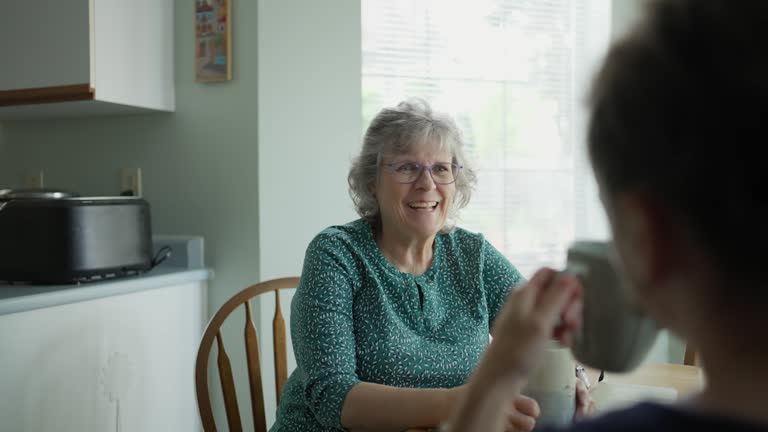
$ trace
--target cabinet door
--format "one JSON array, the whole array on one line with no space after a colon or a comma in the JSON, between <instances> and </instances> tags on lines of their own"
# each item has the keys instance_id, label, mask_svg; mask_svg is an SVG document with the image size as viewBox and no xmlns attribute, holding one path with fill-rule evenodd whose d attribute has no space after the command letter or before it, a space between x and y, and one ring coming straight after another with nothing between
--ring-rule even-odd
<instances>
[{"instance_id":1,"label":"cabinet door","mask_svg":"<svg viewBox=\"0 0 768 432\"><path fill-rule=\"evenodd\" d=\"M89 4L91 0L24 0L12 2L13 6L6 5L0 14L0 51L3 59L0 71L0 91L81 84L88 84L90 80L90 47L89 36L91 32L89 13Z\"/></svg>"},{"instance_id":2,"label":"cabinet door","mask_svg":"<svg viewBox=\"0 0 768 432\"><path fill-rule=\"evenodd\" d=\"M195 358L206 315L206 283L189 282L181 284L0 316L0 431L104 432L115 431L167 432L169 431L201 431L195 396L194 379Z\"/></svg>"}]
</instances>

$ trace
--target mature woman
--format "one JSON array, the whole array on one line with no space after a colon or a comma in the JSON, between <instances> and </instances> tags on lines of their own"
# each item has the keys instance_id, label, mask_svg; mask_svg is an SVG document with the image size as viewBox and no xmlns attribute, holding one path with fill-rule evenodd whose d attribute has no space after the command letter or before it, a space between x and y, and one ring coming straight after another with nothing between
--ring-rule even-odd
<instances>
[{"instance_id":1,"label":"mature woman","mask_svg":"<svg viewBox=\"0 0 768 432\"><path fill-rule=\"evenodd\" d=\"M362 218L346 225L330 227L319 234L307 248L301 280L292 304L292 337L298 366L286 384L273 431L374 430L402 430L410 427L433 426L446 419L463 389L463 385L489 342L489 329L509 291L523 280L520 274L483 236L454 227L456 212L468 203L475 176L464 155L459 130L450 118L434 113L425 101L412 100L378 113L365 134L362 151L349 172L350 194ZM531 430L539 409L533 400L520 396L511 403L505 422L509 429Z\"/></svg>"},{"instance_id":2,"label":"mature woman","mask_svg":"<svg viewBox=\"0 0 768 432\"><path fill-rule=\"evenodd\" d=\"M765 261L768 248L768 180L762 140L768 115L768 3L764 0L663 0L654 2L645 21L630 36L613 47L594 85L588 149L613 231L614 242L628 278L637 295L654 319L698 348L707 380L703 392L674 406L646 403L577 424L572 430L662 431L673 430L768 431L768 350L765 331L768 327L768 268ZM515 397L555 325L566 343L579 324L578 301L568 301L581 291L572 282L551 286L552 270L542 270L526 286L512 293L498 320L494 340L470 385L470 390L453 423L457 431L491 431L503 429L504 400Z\"/></svg>"}]
</instances>

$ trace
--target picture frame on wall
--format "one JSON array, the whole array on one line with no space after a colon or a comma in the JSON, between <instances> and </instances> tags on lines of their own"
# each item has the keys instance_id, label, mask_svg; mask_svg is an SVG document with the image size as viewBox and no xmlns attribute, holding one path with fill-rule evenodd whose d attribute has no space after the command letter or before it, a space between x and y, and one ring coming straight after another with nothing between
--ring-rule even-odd
<instances>
[{"instance_id":1,"label":"picture frame on wall","mask_svg":"<svg viewBox=\"0 0 768 432\"><path fill-rule=\"evenodd\" d=\"M232 61L231 0L193 0L195 8L195 82L209 82L226 81L232 79Z\"/></svg>"}]
</instances>

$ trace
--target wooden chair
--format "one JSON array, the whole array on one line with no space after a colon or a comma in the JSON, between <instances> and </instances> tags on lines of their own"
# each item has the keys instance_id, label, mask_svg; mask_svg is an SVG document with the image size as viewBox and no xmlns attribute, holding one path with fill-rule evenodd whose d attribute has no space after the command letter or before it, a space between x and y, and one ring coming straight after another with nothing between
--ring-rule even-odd
<instances>
[{"instance_id":1,"label":"wooden chair","mask_svg":"<svg viewBox=\"0 0 768 432\"><path fill-rule=\"evenodd\" d=\"M686 344L686 348L684 358L684 365L695 366L699 366L698 352L689 344Z\"/></svg>"},{"instance_id":2,"label":"wooden chair","mask_svg":"<svg viewBox=\"0 0 768 432\"><path fill-rule=\"evenodd\" d=\"M277 401L279 403L283 386L287 379L287 359L285 325L280 308L280 290L298 287L299 277L288 277L261 282L245 288L223 304L209 322L202 337L197 354L195 370L196 393L199 411L204 431L208 432L217 431L212 410L208 379L208 360L215 338L218 352L217 361L229 431L242 431L242 424L238 407L235 386L230 361L224 347L224 343L221 333L221 326L234 310L244 304L244 341L247 360L248 377L254 426L254 430L267 432L257 334L252 318L250 298L269 292L275 292L276 305L273 322L275 378Z\"/></svg>"}]
</instances>

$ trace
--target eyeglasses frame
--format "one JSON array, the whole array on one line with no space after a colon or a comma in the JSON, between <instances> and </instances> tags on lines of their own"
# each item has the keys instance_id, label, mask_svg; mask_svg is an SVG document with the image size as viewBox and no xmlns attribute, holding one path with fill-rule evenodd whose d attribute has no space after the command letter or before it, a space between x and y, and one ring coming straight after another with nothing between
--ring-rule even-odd
<instances>
[{"instance_id":1,"label":"eyeglasses frame","mask_svg":"<svg viewBox=\"0 0 768 432\"><path fill-rule=\"evenodd\" d=\"M414 179L414 180L408 182L404 182L397 180L399 184L412 184L417 182L421 177L425 169L429 172L430 177L435 184L444 185L454 184L458 178L458 174L464 166L454 162L449 163L445 162L438 162L431 165L424 165L416 162L406 161L407 162L389 163L382 163L382 165L388 167L394 172L396 171L396 167L398 168L406 164L411 164L416 165L419 169L418 173ZM442 165L444 164L448 164L454 167L456 175L454 177L453 181L446 183L437 181L434 176L432 170L437 165Z\"/></svg>"}]
</instances>

